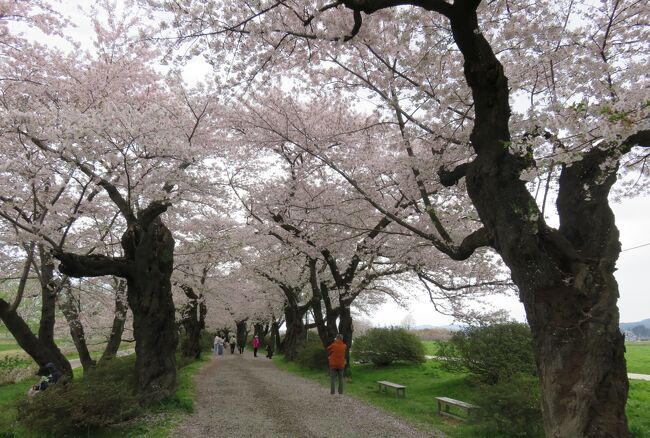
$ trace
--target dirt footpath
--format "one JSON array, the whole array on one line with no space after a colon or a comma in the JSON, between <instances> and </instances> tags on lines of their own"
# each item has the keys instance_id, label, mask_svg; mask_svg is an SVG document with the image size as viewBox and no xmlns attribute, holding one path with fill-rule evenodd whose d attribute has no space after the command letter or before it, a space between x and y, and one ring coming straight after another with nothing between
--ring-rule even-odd
<instances>
[{"instance_id":1,"label":"dirt footpath","mask_svg":"<svg viewBox=\"0 0 650 438\"><path fill-rule=\"evenodd\" d=\"M427 432L419 430L384 412L346 395L329 395L329 388L283 371L262 355L255 357L247 350L243 355L227 353L223 356L215 358L196 375L197 389L197 399L195 405L195 413L185 419L171 435L175 437L265 437L309 438L324 437L374 437L399 438L442 437L441 433L433 431Z\"/></svg>"}]
</instances>

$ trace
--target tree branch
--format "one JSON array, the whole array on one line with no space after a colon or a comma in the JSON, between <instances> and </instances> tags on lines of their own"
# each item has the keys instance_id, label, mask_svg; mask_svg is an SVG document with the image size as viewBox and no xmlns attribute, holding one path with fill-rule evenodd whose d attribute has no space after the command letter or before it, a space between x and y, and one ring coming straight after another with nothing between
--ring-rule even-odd
<instances>
[{"instance_id":1,"label":"tree branch","mask_svg":"<svg viewBox=\"0 0 650 438\"><path fill-rule=\"evenodd\" d=\"M442 165L438 171L438 175L440 179L441 184L446 187L452 186L458 183L466 174L467 168L470 163L463 163L450 170L446 170Z\"/></svg>"},{"instance_id":2,"label":"tree branch","mask_svg":"<svg viewBox=\"0 0 650 438\"><path fill-rule=\"evenodd\" d=\"M107 275L111 275L124 278L128 277L130 270L130 264L125 258L119 257L110 257L96 254L88 255L81 255L55 250L53 250L53 256L60 261L59 270L62 273L71 277L79 278L84 277L95 277Z\"/></svg>"}]
</instances>

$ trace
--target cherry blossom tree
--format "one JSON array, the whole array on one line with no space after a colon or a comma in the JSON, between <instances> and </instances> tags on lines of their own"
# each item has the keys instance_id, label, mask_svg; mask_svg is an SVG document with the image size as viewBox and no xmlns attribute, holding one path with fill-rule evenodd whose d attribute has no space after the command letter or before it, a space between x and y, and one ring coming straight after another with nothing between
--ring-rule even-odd
<instances>
[{"instance_id":1,"label":"cherry blossom tree","mask_svg":"<svg viewBox=\"0 0 650 438\"><path fill-rule=\"evenodd\" d=\"M105 11L109 15L105 23L95 19L96 41L94 54L79 50L73 54L25 40L4 66L8 80L3 81L3 142L16 151L25 149L42 156L46 163L55 162L71 169L82 186L89 186L93 196L80 194L80 199L100 203L121 218L115 225L125 225L121 241L123 253L117 256L94 253L91 245L81 254L68 251L56 237L56 230L31 230L53 247L53 256L60 261L59 272L71 277L94 277L110 275L126 279L128 303L133 313L138 385L143 401L158 400L170 394L175 388L175 351L177 339L171 288L174 240L161 217L175 201L181 202L192 188L191 178L183 178L183 173L189 166L201 167L207 133L202 122L209 111L210 96L203 90L199 95L187 90L174 75L163 77L150 66L158 53L145 45L136 45L131 41L139 21L130 16L120 17Z\"/></svg>"},{"instance_id":2,"label":"cherry blossom tree","mask_svg":"<svg viewBox=\"0 0 650 438\"><path fill-rule=\"evenodd\" d=\"M648 5L642 2L611 0L601 2L575 1L528 3L432 0L428 1L341 0L328 3L307 1L203 3L189 0L181 2L150 1L174 14L164 25L177 29L181 42L192 41L195 54L203 43L205 56L218 58L225 52L236 55L229 68L234 82L264 84L278 72L303 74L305 89L329 71L338 76L349 73L333 68L332 60L385 60L397 80L412 84L410 92L381 87L373 92L383 92L384 110L402 115L401 129L418 135L403 137L404 152L416 158L416 149L429 169L439 168L438 174L412 172L420 182L462 187L480 220L466 237L458 240L437 214L428 216L435 231L428 236L431 245L456 260L463 260L485 245L497 251L510 270L531 326L542 387L545 429L548 436L630 436L624 410L628 387L625 367L623 338L618 329L617 286L613 274L620 247L617 228L607 199L622 164L645 165L649 135L647 71L648 57ZM536 200L527 181L535 180L555 189L559 227L550 226L544 214L548 199ZM417 235L418 229L404 220L401 225ZM350 90L361 88L358 81L351 81ZM380 57L367 53L381 47ZM418 138L421 148L407 145Z\"/></svg>"}]
</instances>

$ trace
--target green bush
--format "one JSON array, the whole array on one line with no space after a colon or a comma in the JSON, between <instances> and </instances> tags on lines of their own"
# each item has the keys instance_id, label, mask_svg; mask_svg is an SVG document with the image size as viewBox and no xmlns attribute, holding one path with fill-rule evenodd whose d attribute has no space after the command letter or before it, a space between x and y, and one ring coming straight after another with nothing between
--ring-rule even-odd
<instances>
[{"instance_id":1,"label":"green bush","mask_svg":"<svg viewBox=\"0 0 650 438\"><path fill-rule=\"evenodd\" d=\"M352 350L355 359L361 362L371 362L376 365L381 366L389 365L395 361L402 361L416 363L423 363L425 360L425 352L423 344L418 337L401 328L373 328L364 335L355 339L353 345Z\"/></svg>"},{"instance_id":2,"label":"green bush","mask_svg":"<svg viewBox=\"0 0 650 438\"><path fill-rule=\"evenodd\" d=\"M65 384L58 383L28 399L18 401L18 422L29 430L43 433L49 436L61 436L79 434L87 435L94 429L118 423L136 416L141 412L135 388L134 357L111 359L86 372L82 378Z\"/></svg>"},{"instance_id":3,"label":"green bush","mask_svg":"<svg viewBox=\"0 0 650 438\"><path fill-rule=\"evenodd\" d=\"M310 338L302 344L298 351L295 359L295 363L304 368L307 368L315 370L324 370L328 368L328 362L327 353L320 340L321 339L316 336Z\"/></svg>"},{"instance_id":4,"label":"green bush","mask_svg":"<svg viewBox=\"0 0 650 438\"><path fill-rule=\"evenodd\" d=\"M214 334L211 333L206 330L202 330L201 333L199 342L201 347L201 351L208 351L208 352L213 350L214 338Z\"/></svg>"},{"instance_id":5,"label":"green bush","mask_svg":"<svg viewBox=\"0 0 650 438\"><path fill-rule=\"evenodd\" d=\"M34 374L38 368L33 360L29 357L15 354L17 355L7 355L0 358L0 384L13 383L20 380L25 377L34 375Z\"/></svg>"},{"instance_id":6,"label":"green bush","mask_svg":"<svg viewBox=\"0 0 650 438\"><path fill-rule=\"evenodd\" d=\"M478 402L482 408L483 416L480 428L479 435L486 438L501 437L540 438L544 436L539 384L538 379L532 376L525 376L521 375L508 382L490 385L482 391L483 397Z\"/></svg>"},{"instance_id":7,"label":"green bush","mask_svg":"<svg viewBox=\"0 0 650 438\"><path fill-rule=\"evenodd\" d=\"M484 383L493 384L510 381L519 374L532 376L536 375L536 369L532 347L532 337L528 325L521 323L511 322L484 326L467 328L454 334L450 341L440 348L438 355L446 359L447 369L463 368L475 375Z\"/></svg>"}]
</instances>

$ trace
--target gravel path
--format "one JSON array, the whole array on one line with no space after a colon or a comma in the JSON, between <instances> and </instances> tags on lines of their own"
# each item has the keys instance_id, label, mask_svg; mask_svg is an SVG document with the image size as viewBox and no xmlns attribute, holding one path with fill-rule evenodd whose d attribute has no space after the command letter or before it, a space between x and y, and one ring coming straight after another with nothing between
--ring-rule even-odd
<instances>
[{"instance_id":1,"label":"gravel path","mask_svg":"<svg viewBox=\"0 0 650 438\"><path fill-rule=\"evenodd\" d=\"M328 389L315 382L296 376L280 369L262 355L256 358L248 351L243 354L226 355L216 358L200 370L195 377L197 384L197 397L194 414L187 417L171 435L177 437L287 437L296 438L337 437L389 438L443 437L444 435L433 430L426 432L419 430L388 414L347 395L330 395Z\"/></svg>"}]
</instances>

